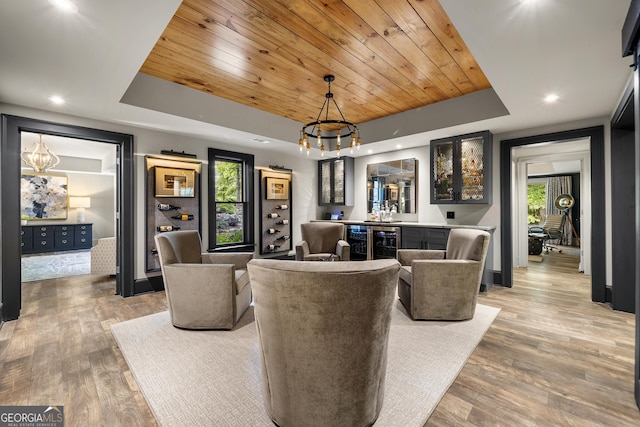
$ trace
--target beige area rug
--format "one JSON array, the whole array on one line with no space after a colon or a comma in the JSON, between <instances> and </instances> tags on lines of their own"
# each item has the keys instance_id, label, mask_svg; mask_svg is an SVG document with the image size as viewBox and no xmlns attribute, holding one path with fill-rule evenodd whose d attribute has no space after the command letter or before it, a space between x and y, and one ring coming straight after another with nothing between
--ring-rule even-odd
<instances>
[{"instance_id":1,"label":"beige area rug","mask_svg":"<svg viewBox=\"0 0 640 427\"><path fill-rule=\"evenodd\" d=\"M168 311L112 325L112 332L139 386L160 426L223 426L228 427L273 426L263 407L257 336L251 306L233 331L188 331L175 328L171 325ZM414 322L407 317L399 300L394 308L390 335L385 398L376 427L396 427L423 426L474 350L501 310L497 308L478 305L473 320L461 322Z\"/></svg>"}]
</instances>

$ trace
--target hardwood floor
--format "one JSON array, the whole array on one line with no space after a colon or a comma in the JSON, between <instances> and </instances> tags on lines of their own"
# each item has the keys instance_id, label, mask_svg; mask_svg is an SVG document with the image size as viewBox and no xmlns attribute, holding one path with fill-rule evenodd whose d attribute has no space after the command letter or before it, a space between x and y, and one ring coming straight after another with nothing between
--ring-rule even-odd
<instances>
[{"instance_id":1,"label":"hardwood floor","mask_svg":"<svg viewBox=\"0 0 640 427\"><path fill-rule=\"evenodd\" d=\"M634 347L635 315L613 311L606 305L591 302L591 278L577 272L578 258L564 254L551 253L540 263L530 263L528 268L514 270L514 288L493 287L488 294L480 294L479 303L502 308L501 312L429 420L427 426L453 425L458 426L497 425L512 426L640 426L640 414L634 401Z\"/></svg>"},{"instance_id":2,"label":"hardwood floor","mask_svg":"<svg viewBox=\"0 0 640 427\"><path fill-rule=\"evenodd\" d=\"M633 397L634 344L634 315L612 311L608 306L590 302L590 278L578 273L576 258L563 254L553 254L540 263L514 272L515 285L512 289L495 287L478 298L480 303L502 308L500 314L429 420L427 426L451 425L458 426L597 425L640 426L640 415ZM23 284L23 310L19 320L5 323L0 331L0 405L64 405L67 426L156 426L155 422L110 332L110 324L166 310L165 293L148 294L124 299L114 294L114 280L77 276Z\"/></svg>"}]
</instances>

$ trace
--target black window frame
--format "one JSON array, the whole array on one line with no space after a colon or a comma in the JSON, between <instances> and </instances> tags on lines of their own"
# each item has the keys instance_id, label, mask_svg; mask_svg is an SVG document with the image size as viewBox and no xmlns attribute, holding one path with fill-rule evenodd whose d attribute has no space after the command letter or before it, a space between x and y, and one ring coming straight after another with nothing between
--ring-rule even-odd
<instances>
[{"instance_id":1,"label":"black window frame","mask_svg":"<svg viewBox=\"0 0 640 427\"><path fill-rule=\"evenodd\" d=\"M235 152L213 148L208 148L208 204L209 252L253 252L255 249L255 237L254 210L255 206L254 189L254 156L250 154ZM240 243L217 244L216 237L217 230L216 211L216 182L215 165L216 161L228 161L241 163L243 173L242 177L243 181L242 185L244 198L243 205L243 232L244 240Z\"/></svg>"}]
</instances>

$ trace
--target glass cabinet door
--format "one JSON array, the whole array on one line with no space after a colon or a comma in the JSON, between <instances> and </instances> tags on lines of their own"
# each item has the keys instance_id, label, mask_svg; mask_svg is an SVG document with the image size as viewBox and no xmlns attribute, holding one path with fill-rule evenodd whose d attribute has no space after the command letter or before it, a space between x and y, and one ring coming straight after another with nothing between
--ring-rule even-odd
<instances>
[{"instance_id":1,"label":"glass cabinet door","mask_svg":"<svg viewBox=\"0 0 640 427\"><path fill-rule=\"evenodd\" d=\"M491 190L491 169L492 135L489 130L475 133L440 139L431 141L431 152L432 160L431 167L432 177L431 204L491 204L492 195Z\"/></svg>"},{"instance_id":2,"label":"glass cabinet door","mask_svg":"<svg viewBox=\"0 0 640 427\"><path fill-rule=\"evenodd\" d=\"M320 204L331 204L331 191L332 187L331 182L332 178L331 169L331 162L323 162L320 167L321 173L320 179L321 183Z\"/></svg>"},{"instance_id":3,"label":"glass cabinet door","mask_svg":"<svg viewBox=\"0 0 640 427\"><path fill-rule=\"evenodd\" d=\"M461 139L460 149L461 155L462 181L461 196L460 200L464 201L471 200L482 200L484 197L484 185L483 158L484 140L482 136L466 138Z\"/></svg>"},{"instance_id":4,"label":"glass cabinet door","mask_svg":"<svg viewBox=\"0 0 640 427\"><path fill-rule=\"evenodd\" d=\"M340 205L344 203L344 196L345 186L344 179L345 175L344 166L344 160L338 159L333 162L334 169L333 172L333 198L332 203Z\"/></svg>"},{"instance_id":5,"label":"glass cabinet door","mask_svg":"<svg viewBox=\"0 0 640 427\"><path fill-rule=\"evenodd\" d=\"M433 199L437 201L453 201L455 196L454 191L454 141L443 141L432 145L433 177L432 176L433 184Z\"/></svg>"},{"instance_id":6,"label":"glass cabinet door","mask_svg":"<svg viewBox=\"0 0 640 427\"><path fill-rule=\"evenodd\" d=\"M341 158L321 160L318 161L318 205L323 206L337 205L344 206L353 206L353 178L354 162L352 157L345 156Z\"/></svg>"}]
</instances>

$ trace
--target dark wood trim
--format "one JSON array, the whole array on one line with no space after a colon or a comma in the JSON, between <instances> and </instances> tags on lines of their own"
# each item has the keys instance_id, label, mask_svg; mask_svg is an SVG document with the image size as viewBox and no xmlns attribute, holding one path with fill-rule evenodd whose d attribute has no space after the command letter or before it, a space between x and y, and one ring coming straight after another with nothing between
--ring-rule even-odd
<instances>
[{"instance_id":1,"label":"dark wood trim","mask_svg":"<svg viewBox=\"0 0 640 427\"><path fill-rule=\"evenodd\" d=\"M632 0L630 5L621 31L622 51L622 57L633 55L640 37L640 0Z\"/></svg>"},{"instance_id":2,"label":"dark wood trim","mask_svg":"<svg viewBox=\"0 0 640 427\"><path fill-rule=\"evenodd\" d=\"M605 224L604 159L604 126L597 126L588 128L559 132L501 141L500 157L501 223L501 256L502 286L513 287L513 260L512 229L513 219L511 214L512 192L512 148L541 143L561 143L565 141L590 138L591 186L591 230L592 300L598 302L605 302L606 274L605 245L605 228L601 224Z\"/></svg>"},{"instance_id":3,"label":"dark wood trim","mask_svg":"<svg viewBox=\"0 0 640 427\"><path fill-rule=\"evenodd\" d=\"M0 141L0 182L4 185L0 187L0 230L2 262L1 285L3 306L1 315L3 320L13 320L19 317L21 307L20 230L20 190L18 184L21 172L20 168L21 132L25 131L100 142L116 144L117 150L117 199L116 203L117 215L116 219L117 255L116 292L123 296L133 295L134 222L133 211L134 207L133 182L133 136L125 134L51 122L35 119L2 114L2 129Z\"/></svg>"},{"instance_id":4,"label":"dark wood trim","mask_svg":"<svg viewBox=\"0 0 640 427\"><path fill-rule=\"evenodd\" d=\"M209 202L208 217L209 232L208 241L208 252L231 251L237 251L248 252L250 247L252 252L255 250L255 236L254 207L255 203L254 180L254 155L250 154L217 149L209 147L208 152L208 198ZM222 245L218 246L216 243L216 234L217 226L215 206L215 161L218 159L239 162L243 162L243 177L244 193L246 202L243 214L244 232L244 241L237 245Z\"/></svg>"},{"instance_id":5,"label":"dark wood trim","mask_svg":"<svg viewBox=\"0 0 640 427\"><path fill-rule=\"evenodd\" d=\"M611 185L612 259L617 263L612 273L611 289L607 286L607 302L611 302L613 309L635 314L636 296L635 271L636 257L636 234L630 231L635 229L635 180L636 168L635 161L634 100L633 81L626 89L611 122L611 164L616 166L610 170ZM634 271L633 275L629 275L629 271Z\"/></svg>"}]
</instances>

